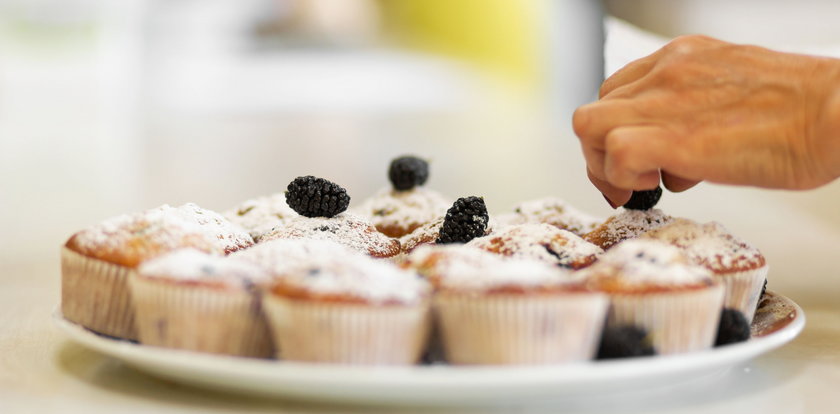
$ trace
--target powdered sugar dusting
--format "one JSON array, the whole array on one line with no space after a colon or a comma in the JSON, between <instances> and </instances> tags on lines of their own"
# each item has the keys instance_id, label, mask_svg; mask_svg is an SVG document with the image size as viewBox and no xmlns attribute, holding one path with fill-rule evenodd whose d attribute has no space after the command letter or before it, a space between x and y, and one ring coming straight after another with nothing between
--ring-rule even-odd
<instances>
[{"instance_id":1,"label":"powdered sugar dusting","mask_svg":"<svg viewBox=\"0 0 840 414\"><path fill-rule=\"evenodd\" d=\"M193 249L181 249L146 262L138 268L138 276L143 277L168 280L176 282L190 282L220 284L233 288L265 283L270 279L267 272L260 267L249 262L228 257L215 256Z\"/></svg>"},{"instance_id":2,"label":"powdered sugar dusting","mask_svg":"<svg viewBox=\"0 0 840 414\"><path fill-rule=\"evenodd\" d=\"M293 272L302 267L306 267L329 262L340 262L351 256L357 256L362 254L335 242L326 240L288 239L278 239L256 244L250 248L235 253L229 256L256 264L267 270L273 275L278 277Z\"/></svg>"},{"instance_id":3,"label":"powdered sugar dusting","mask_svg":"<svg viewBox=\"0 0 840 414\"><path fill-rule=\"evenodd\" d=\"M559 286L574 282L575 278L571 273L537 260L504 257L465 245L438 245L436 246L421 246L407 257L405 265L430 278L439 288L446 289L474 291L485 291L505 287L526 287L524 288Z\"/></svg>"},{"instance_id":4,"label":"powdered sugar dusting","mask_svg":"<svg viewBox=\"0 0 840 414\"><path fill-rule=\"evenodd\" d=\"M556 265L573 268L580 268L592 263L603 253L602 249L595 245L584 240L570 231L559 229L553 225L542 223L532 223L509 226L500 229L490 235L472 240L467 244L490 252L506 256L533 259Z\"/></svg>"},{"instance_id":5,"label":"powdered sugar dusting","mask_svg":"<svg viewBox=\"0 0 840 414\"><path fill-rule=\"evenodd\" d=\"M240 226L232 223L219 214L210 210L204 209L193 203L188 203L176 208L176 211L183 216L186 221L191 221L196 223L205 235L212 238L215 237L220 246L228 253L251 246L254 242L251 236Z\"/></svg>"},{"instance_id":6,"label":"powdered sugar dusting","mask_svg":"<svg viewBox=\"0 0 840 414\"><path fill-rule=\"evenodd\" d=\"M690 263L683 255L679 249L664 242L642 239L626 240L618 244L603 255L598 262L582 272L588 277L594 279L619 277L622 283L630 285L657 285L661 286L680 285L692 285L704 283L711 283L711 274L707 269Z\"/></svg>"},{"instance_id":7,"label":"powdered sugar dusting","mask_svg":"<svg viewBox=\"0 0 840 414\"><path fill-rule=\"evenodd\" d=\"M720 223L712 222L701 224L685 219L676 219L674 222L644 234L643 238L657 239L679 247L692 262L702 265L717 273L734 272L761 267L766 264L765 259L758 249L733 235Z\"/></svg>"},{"instance_id":8,"label":"powdered sugar dusting","mask_svg":"<svg viewBox=\"0 0 840 414\"><path fill-rule=\"evenodd\" d=\"M79 232L71 240L74 246L82 252L104 258L122 257L125 265L133 266L138 262L183 247L191 247L208 252L222 254L249 246L254 242L243 229L228 222L215 212L203 209L194 204L187 204L178 208L165 205L138 213L122 215L107 220Z\"/></svg>"},{"instance_id":9,"label":"powdered sugar dusting","mask_svg":"<svg viewBox=\"0 0 840 414\"><path fill-rule=\"evenodd\" d=\"M277 239L301 239L333 241L348 247L354 250L366 253L376 257L389 257L399 254L400 250L399 240L392 239L377 231L370 223L355 215L348 213L343 213L331 218L316 217L312 218L300 216L285 221L279 226L257 239L259 243Z\"/></svg>"},{"instance_id":10,"label":"powdered sugar dusting","mask_svg":"<svg viewBox=\"0 0 840 414\"><path fill-rule=\"evenodd\" d=\"M396 191L389 188L382 189L372 197L368 199L360 206L354 209L353 212L369 219L374 226L382 232L392 237L400 237L431 221L444 214L452 203L439 193L420 187L405 191Z\"/></svg>"},{"instance_id":11,"label":"powdered sugar dusting","mask_svg":"<svg viewBox=\"0 0 840 414\"><path fill-rule=\"evenodd\" d=\"M511 225L524 224L526 221L525 217L521 214L516 213L512 212L502 213L503 214L490 215L490 219L488 224L488 228L493 230L490 231L491 234L498 229L506 227Z\"/></svg>"},{"instance_id":12,"label":"powdered sugar dusting","mask_svg":"<svg viewBox=\"0 0 840 414\"><path fill-rule=\"evenodd\" d=\"M283 220L298 216L287 204L285 193L279 193L248 200L241 203L237 206L225 212L224 216L232 222L239 225L248 231L253 238L257 238L263 234L280 225Z\"/></svg>"},{"instance_id":13,"label":"powdered sugar dusting","mask_svg":"<svg viewBox=\"0 0 840 414\"><path fill-rule=\"evenodd\" d=\"M592 231L584 235L584 239L600 246L606 249L621 241L637 237L645 232L662 226L672 221L674 219L658 209L642 210L632 210L624 209L623 211L609 218L602 224Z\"/></svg>"},{"instance_id":14,"label":"powdered sugar dusting","mask_svg":"<svg viewBox=\"0 0 840 414\"><path fill-rule=\"evenodd\" d=\"M408 253L420 246L426 244L434 244L439 237L442 226L445 218L442 216L416 229L412 232L400 238L400 242L403 253Z\"/></svg>"},{"instance_id":15,"label":"powdered sugar dusting","mask_svg":"<svg viewBox=\"0 0 840 414\"><path fill-rule=\"evenodd\" d=\"M428 283L416 274L399 268L390 262L373 259L362 255L345 256L341 261L331 260L321 263L313 262L306 266L302 266L283 275L280 280L281 284L303 290L314 294L350 296L363 299L372 304L378 304L394 302L409 305L420 303L429 296L431 289Z\"/></svg>"},{"instance_id":16,"label":"powdered sugar dusting","mask_svg":"<svg viewBox=\"0 0 840 414\"><path fill-rule=\"evenodd\" d=\"M595 229L603 220L583 212L573 207L563 200L555 197L548 197L521 203L515 207L516 214L520 216L523 222L532 223L546 223L572 232L578 235L582 235Z\"/></svg>"}]
</instances>

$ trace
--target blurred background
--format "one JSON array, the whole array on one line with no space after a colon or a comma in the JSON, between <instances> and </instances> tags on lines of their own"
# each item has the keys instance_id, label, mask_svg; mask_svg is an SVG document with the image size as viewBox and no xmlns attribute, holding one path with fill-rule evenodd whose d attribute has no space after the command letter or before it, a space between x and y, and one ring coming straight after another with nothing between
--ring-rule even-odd
<instances>
[{"instance_id":1,"label":"blurred background","mask_svg":"<svg viewBox=\"0 0 840 414\"><path fill-rule=\"evenodd\" d=\"M626 63L649 53L680 33L700 33L787 50L840 56L840 1L724 0L554 0L239 0L0 0L0 230L0 261L7 264L40 261L57 270L58 246L76 230L117 214L190 201L220 212L250 197L282 191L296 175L316 174L346 186L355 204L387 184L385 172L391 157L412 153L432 160L432 176L428 185L452 197L482 194L493 212L507 211L518 201L555 194L596 215L607 216L611 211L587 180L577 140L571 132L571 114L576 106L594 100L602 78ZM700 220L718 220L760 245L764 237L774 237L773 222L795 214L808 224L803 232L840 228L840 182L815 191L799 193L703 185L682 195L666 195L660 205L670 213ZM753 215L758 208L773 214Z\"/></svg>"}]
</instances>

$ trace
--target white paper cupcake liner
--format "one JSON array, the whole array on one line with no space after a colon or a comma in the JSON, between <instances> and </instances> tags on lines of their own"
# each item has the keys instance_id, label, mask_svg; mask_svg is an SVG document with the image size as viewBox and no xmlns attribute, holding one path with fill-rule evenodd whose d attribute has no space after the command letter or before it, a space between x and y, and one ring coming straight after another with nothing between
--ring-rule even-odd
<instances>
[{"instance_id":1,"label":"white paper cupcake liner","mask_svg":"<svg viewBox=\"0 0 840 414\"><path fill-rule=\"evenodd\" d=\"M447 361L453 364L475 364L486 365L509 364L544 364L588 360L592 358L597 350L609 301L605 294L593 293L570 293L543 295L501 294L479 296L455 293L441 293L435 297L434 312L438 325Z\"/></svg>"},{"instance_id":2,"label":"white paper cupcake liner","mask_svg":"<svg viewBox=\"0 0 840 414\"><path fill-rule=\"evenodd\" d=\"M761 291L768 274L769 266L764 266L754 270L722 274L716 274L714 278L724 284L726 290L724 302L724 307L731 308L741 311L744 315L750 324L753 320L758 303L760 299Z\"/></svg>"},{"instance_id":3,"label":"white paper cupcake liner","mask_svg":"<svg viewBox=\"0 0 840 414\"><path fill-rule=\"evenodd\" d=\"M130 294L127 283L134 273L134 269L87 257L62 246L61 255L62 283L61 296L61 308L64 318L99 333L114 337L133 340L137 339Z\"/></svg>"},{"instance_id":4,"label":"white paper cupcake liner","mask_svg":"<svg viewBox=\"0 0 840 414\"><path fill-rule=\"evenodd\" d=\"M263 298L263 304L278 351L278 358L297 361L348 364L383 365L404 365L417 363L427 343L430 324L429 304L405 306L382 306L358 304L326 303L288 299L267 294Z\"/></svg>"},{"instance_id":5,"label":"white paper cupcake liner","mask_svg":"<svg viewBox=\"0 0 840 414\"><path fill-rule=\"evenodd\" d=\"M180 285L164 280L157 280L136 276L130 281L139 341L144 345L148 345L210 353L249 357L270 358L274 353L271 336L257 295L244 290L228 290L196 285Z\"/></svg>"},{"instance_id":6,"label":"white paper cupcake liner","mask_svg":"<svg viewBox=\"0 0 840 414\"><path fill-rule=\"evenodd\" d=\"M724 296L724 286L716 285L705 289L643 294L611 294L611 305L607 322L608 326L632 325L645 329L652 339L652 343L658 354L664 355L696 351L707 349L713 345L716 337Z\"/></svg>"}]
</instances>

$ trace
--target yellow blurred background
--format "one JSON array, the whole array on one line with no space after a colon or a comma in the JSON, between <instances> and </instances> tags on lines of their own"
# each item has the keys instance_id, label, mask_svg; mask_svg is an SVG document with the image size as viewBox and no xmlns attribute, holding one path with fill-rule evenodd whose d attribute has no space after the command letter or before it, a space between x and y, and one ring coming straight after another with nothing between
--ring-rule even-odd
<instances>
[{"instance_id":1,"label":"yellow blurred background","mask_svg":"<svg viewBox=\"0 0 840 414\"><path fill-rule=\"evenodd\" d=\"M292 178L309 173L332 179L347 187L356 204L386 184L385 170L391 157L409 153L432 159L430 186L450 196L483 195L492 212L504 212L520 201L554 194L593 214L605 217L612 212L587 179L579 147L569 125L573 108L592 99L606 72L654 50L674 35L701 31L727 39L795 50L837 52L829 42L817 42L813 31L833 34L832 3L814 2L807 12L812 19L807 31L785 17L806 13L801 6L791 13L782 2L663 1L507 0L240 0L129 0L112 3L100 0L0 0L0 225L7 237L0 237L0 261L11 266L38 262L57 272L57 246L78 229L119 213L190 201L219 212L253 196L281 191ZM773 217L795 215L819 228L840 228L838 183L814 191L798 193L703 185L682 195L666 195L660 205L671 213L700 220L718 220L753 242L773 237ZM770 20L778 30L788 31L783 39L760 27ZM746 29L731 22L755 16Z\"/></svg>"}]
</instances>

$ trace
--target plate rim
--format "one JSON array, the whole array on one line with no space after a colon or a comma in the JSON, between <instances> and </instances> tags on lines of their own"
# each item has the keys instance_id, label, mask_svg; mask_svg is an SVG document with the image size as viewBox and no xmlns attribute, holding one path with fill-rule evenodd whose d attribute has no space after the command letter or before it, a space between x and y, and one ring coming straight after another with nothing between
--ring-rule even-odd
<instances>
[{"instance_id":1,"label":"plate rim","mask_svg":"<svg viewBox=\"0 0 840 414\"><path fill-rule=\"evenodd\" d=\"M344 386L350 377L354 388L377 387L382 393L382 401L358 395L326 395L327 399L346 401L384 402L396 396L387 396L385 390L397 390L407 387L418 387L429 391L456 388L462 391L480 393L485 390L506 386L522 387L563 386L573 380L575 385L612 381L641 380L731 367L734 363L747 361L789 343L803 331L806 320L805 313L799 305L785 296L768 291L791 307L795 314L790 322L780 329L760 337L753 337L748 341L698 352L672 355L552 365L482 366L426 365L398 366L377 366L322 364L237 357L155 347L100 335L64 318L59 307L52 314L55 323L73 342L124 362L134 368L152 375L195 385L261 395L296 397L310 399L316 396L324 397L324 391L305 389L317 385L319 389ZM263 381L280 387L248 389L203 377L207 375ZM431 403L436 401L414 401Z\"/></svg>"}]
</instances>

